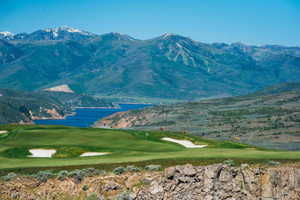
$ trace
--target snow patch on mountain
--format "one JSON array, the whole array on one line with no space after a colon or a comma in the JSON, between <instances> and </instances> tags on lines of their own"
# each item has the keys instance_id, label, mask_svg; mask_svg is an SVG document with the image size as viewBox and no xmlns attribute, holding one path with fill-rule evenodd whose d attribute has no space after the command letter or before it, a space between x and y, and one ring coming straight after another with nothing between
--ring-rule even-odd
<instances>
[{"instance_id":1,"label":"snow patch on mountain","mask_svg":"<svg viewBox=\"0 0 300 200\"><path fill-rule=\"evenodd\" d=\"M174 35L175 34L169 33L165 33L163 36L163 38L166 38Z\"/></svg>"},{"instance_id":2,"label":"snow patch on mountain","mask_svg":"<svg viewBox=\"0 0 300 200\"><path fill-rule=\"evenodd\" d=\"M14 34L8 31L2 31L4 32L0 32L0 35L3 35L5 37L10 37L14 36Z\"/></svg>"},{"instance_id":3,"label":"snow patch on mountain","mask_svg":"<svg viewBox=\"0 0 300 200\"><path fill-rule=\"evenodd\" d=\"M44 89L45 91L58 92L73 93L75 92L66 84L62 85L60 85L53 87Z\"/></svg>"},{"instance_id":4,"label":"snow patch on mountain","mask_svg":"<svg viewBox=\"0 0 300 200\"><path fill-rule=\"evenodd\" d=\"M85 31L81 31L81 30L66 26L61 26L63 27L49 28L43 30L46 32L52 32L55 38L56 37L57 37L59 33L59 32L66 31L64 32L74 33L78 33L84 35L93 35L90 33Z\"/></svg>"}]
</instances>

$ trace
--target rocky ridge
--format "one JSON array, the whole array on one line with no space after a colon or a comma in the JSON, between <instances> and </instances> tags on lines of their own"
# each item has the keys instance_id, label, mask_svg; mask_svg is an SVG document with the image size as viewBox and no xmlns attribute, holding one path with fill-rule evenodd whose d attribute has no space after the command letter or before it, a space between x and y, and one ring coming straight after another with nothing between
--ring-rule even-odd
<instances>
[{"instance_id":1,"label":"rocky ridge","mask_svg":"<svg viewBox=\"0 0 300 200\"><path fill-rule=\"evenodd\" d=\"M0 181L0 199L87 199L87 197L95 199L129 199L146 200L151 199L156 200L160 199L173 200L192 200L197 199L214 200L212 199L225 200L250 200L259 199L296 200L300 199L300 169L298 165L290 166L271 166L267 167L249 166L245 163L239 167L235 167L223 164L216 164L208 166L194 166L188 164L186 165L167 168L163 171L130 172L119 175L108 174L99 176L88 177L79 182L69 178L62 181L55 179L51 179L44 183L39 182L33 178L21 177L5 182Z\"/></svg>"}]
</instances>

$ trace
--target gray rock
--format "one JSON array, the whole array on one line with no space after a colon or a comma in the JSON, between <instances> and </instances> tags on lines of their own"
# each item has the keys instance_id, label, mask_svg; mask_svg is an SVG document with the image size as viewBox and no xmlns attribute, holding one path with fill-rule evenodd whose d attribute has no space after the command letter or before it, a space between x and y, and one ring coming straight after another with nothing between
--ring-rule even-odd
<instances>
[{"instance_id":1,"label":"gray rock","mask_svg":"<svg viewBox=\"0 0 300 200\"><path fill-rule=\"evenodd\" d=\"M119 184L118 184L112 181L110 182L106 184L105 183L104 190L104 191L109 192L107 191L118 190L122 188Z\"/></svg>"}]
</instances>

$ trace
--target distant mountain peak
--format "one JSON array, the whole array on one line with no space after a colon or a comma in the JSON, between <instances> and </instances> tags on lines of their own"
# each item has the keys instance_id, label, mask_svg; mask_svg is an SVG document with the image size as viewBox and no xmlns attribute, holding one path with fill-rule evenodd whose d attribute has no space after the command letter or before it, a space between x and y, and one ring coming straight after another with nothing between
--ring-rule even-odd
<instances>
[{"instance_id":1,"label":"distant mountain peak","mask_svg":"<svg viewBox=\"0 0 300 200\"><path fill-rule=\"evenodd\" d=\"M0 34L7 37L10 36L14 36L14 34L8 31L2 31L4 32L0 32Z\"/></svg>"},{"instance_id":2,"label":"distant mountain peak","mask_svg":"<svg viewBox=\"0 0 300 200\"><path fill-rule=\"evenodd\" d=\"M70 40L79 41L85 39L87 39L91 37L96 36L95 34L77 29L71 27L65 26L60 26L62 27L51 28L41 29L28 34L26 33L14 35L13 39L22 40Z\"/></svg>"},{"instance_id":3,"label":"distant mountain peak","mask_svg":"<svg viewBox=\"0 0 300 200\"><path fill-rule=\"evenodd\" d=\"M166 38L171 37L176 35L172 33L166 33L162 35L162 38Z\"/></svg>"},{"instance_id":4,"label":"distant mountain peak","mask_svg":"<svg viewBox=\"0 0 300 200\"><path fill-rule=\"evenodd\" d=\"M188 40L192 41L192 39L188 37L183 36L176 34L170 33L166 33L159 37L160 39L175 40Z\"/></svg>"},{"instance_id":5,"label":"distant mountain peak","mask_svg":"<svg viewBox=\"0 0 300 200\"><path fill-rule=\"evenodd\" d=\"M85 35L92 35L91 33L77 29L72 27L66 26L60 26L62 27L50 28L44 29L45 32L51 32L55 34L57 34L62 31L68 32L71 33L79 33Z\"/></svg>"},{"instance_id":6,"label":"distant mountain peak","mask_svg":"<svg viewBox=\"0 0 300 200\"><path fill-rule=\"evenodd\" d=\"M8 40L13 39L14 35L14 34L8 31L2 31L4 32L0 32L0 39L7 39Z\"/></svg>"},{"instance_id":7,"label":"distant mountain peak","mask_svg":"<svg viewBox=\"0 0 300 200\"><path fill-rule=\"evenodd\" d=\"M195 42L195 41L188 37L183 36L171 33L166 33L154 39L153 40L161 52L161 55L163 55L169 60L173 62L179 62L184 64L187 65L196 67L197 65L196 58L197 60L195 53L193 53L198 47L199 43Z\"/></svg>"}]
</instances>

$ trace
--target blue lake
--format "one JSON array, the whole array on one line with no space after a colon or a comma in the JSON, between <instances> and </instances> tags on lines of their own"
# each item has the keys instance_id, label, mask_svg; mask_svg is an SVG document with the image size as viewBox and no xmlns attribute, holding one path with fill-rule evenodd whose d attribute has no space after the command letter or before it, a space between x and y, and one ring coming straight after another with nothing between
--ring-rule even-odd
<instances>
[{"instance_id":1,"label":"blue lake","mask_svg":"<svg viewBox=\"0 0 300 200\"><path fill-rule=\"evenodd\" d=\"M68 116L64 119L52 119L38 120L34 120L35 125L36 124L45 125L63 125L67 126L84 127L88 127L92 125L98 120L102 118L106 117L117 112L140 109L150 106L153 106L150 104L119 104L120 108L78 108L74 110L75 114L76 115L72 115Z\"/></svg>"}]
</instances>

